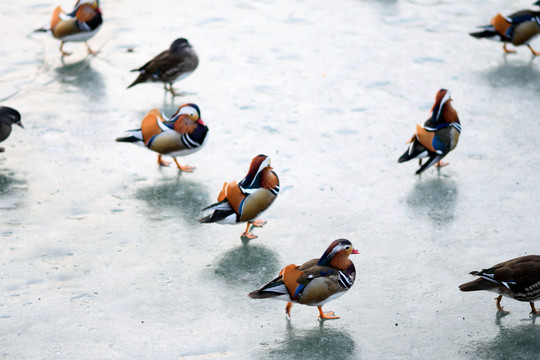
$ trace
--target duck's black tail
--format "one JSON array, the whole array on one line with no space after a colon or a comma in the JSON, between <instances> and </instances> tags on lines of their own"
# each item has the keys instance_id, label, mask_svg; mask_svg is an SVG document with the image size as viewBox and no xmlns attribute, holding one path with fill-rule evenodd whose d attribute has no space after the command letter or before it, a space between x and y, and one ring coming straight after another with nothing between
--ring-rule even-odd
<instances>
[{"instance_id":1,"label":"duck's black tail","mask_svg":"<svg viewBox=\"0 0 540 360\"><path fill-rule=\"evenodd\" d=\"M228 201L226 199L220 202L215 203L203 209L202 211L213 210L211 214L199 219L199 223L212 223L217 222L222 220L235 213Z\"/></svg>"},{"instance_id":2,"label":"duck's black tail","mask_svg":"<svg viewBox=\"0 0 540 360\"><path fill-rule=\"evenodd\" d=\"M123 142L134 143L140 141L140 139L134 136L128 136L126 137L120 137L115 139L116 142Z\"/></svg>"},{"instance_id":3,"label":"duck's black tail","mask_svg":"<svg viewBox=\"0 0 540 360\"><path fill-rule=\"evenodd\" d=\"M416 171L416 175L418 175L420 174L428 168L440 161L440 160L444 157L436 153L430 153L429 156L428 161L427 161Z\"/></svg>"},{"instance_id":4,"label":"duck's black tail","mask_svg":"<svg viewBox=\"0 0 540 360\"><path fill-rule=\"evenodd\" d=\"M482 31L474 32L470 33L471 36L477 38L490 38L499 35L492 26L487 26L489 27L485 27Z\"/></svg>"},{"instance_id":5,"label":"duck's black tail","mask_svg":"<svg viewBox=\"0 0 540 360\"><path fill-rule=\"evenodd\" d=\"M135 80L134 82L133 82L127 87L128 89L140 83L143 83L147 81L148 79L148 75L141 73ZM132 72L139 71L141 71L138 69L133 69Z\"/></svg>"},{"instance_id":6,"label":"duck's black tail","mask_svg":"<svg viewBox=\"0 0 540 360\"><path fill-rule=\"evenodd\" d=\"M406 151L402 154L398 160L399 163L405 162L415 158L427 150L424 146L423 147L415 136L411 141Z\"/></svg>"},{"instance_id":7,"label":"duck's black tail","mask_svg":"<svg viewBox=\"0 0 540 360\"><path fill-rule=\"evenodd\" d=\"M276 297L288 294L287 289L282 279L283 279L281 275L274 279L263 287L248 294L249 297L259 299Z\"/></svg>"},{"instance_id":8,"label":"duck's black tail","mask_svg":"<svg viewBox=\"0 0 540 360\"><path fill-rule=\"evenodd\" d=\"M51 29L46 26L48 25L45 25L40 28L33 30L33 32L47 32L51 30Z\"/></svg>"}]
</instances>

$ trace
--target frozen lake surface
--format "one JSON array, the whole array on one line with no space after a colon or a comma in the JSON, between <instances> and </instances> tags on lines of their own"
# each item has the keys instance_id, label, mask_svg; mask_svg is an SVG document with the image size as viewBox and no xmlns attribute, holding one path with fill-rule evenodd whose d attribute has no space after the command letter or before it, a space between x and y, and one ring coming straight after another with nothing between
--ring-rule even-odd
<instances>
[{"instance_id":1,"label":"frozen lake surface","mask_svg":"<svg viewBox=\"0 0 540 360\"><path fill-rule=\"evenodd\" d=\"M57 39L31 31L47 23L57 2L41 0L1 2L3 45L0 51L0 104L20 110L25 130L15 127L0 156L0 354L3 359L435 359L532 359L540 354L540 326L529 315L529 304L503 299L508 316L498 317L492 292L461 293L457 286L472 279L468 273L524 254L538 254L540 149L539 132L540 59L532 59L527 47L505 57L500 44L474 39L467 34L496 14L533 7L529 1L433 0L175 1L103 0L104 26L89 43L102 53L88 58L83 44L68 43L64 48L75 53L61 61ZM284 317L285 302L250 299L246 294L272 279L283 266L321 256L331 240L347 237L361 253L352 257L357 269L356 283L346 295L324 306L342 319L318 323L316 308L294 305L290 322ZM281 183L281 194L265 215L268 225L255 231L260 237L243 246L239 236L244 226L199 225L200 210L214 201L224 181L242 179L252 158L261 152L270 156ZM184 102L197 103L210 130L207 147L179 161L198 167L193 174L157 167L155 154L137 146L113 142L124 130L136 128L148 110L157 107L170 115ZM451 164L439 172L433 168L415 177L416 162L396 163L416 127L426 119L438 89L450 88L463 128L458 146L445 160ZM128 70L141 66L178 37L188 38L201 58L198 70L175 86L189 95L171 100L159 84L144 84L125 90L136 76ZM74 1L60 2L67 11Z\"/></svg>"}]
</instances>

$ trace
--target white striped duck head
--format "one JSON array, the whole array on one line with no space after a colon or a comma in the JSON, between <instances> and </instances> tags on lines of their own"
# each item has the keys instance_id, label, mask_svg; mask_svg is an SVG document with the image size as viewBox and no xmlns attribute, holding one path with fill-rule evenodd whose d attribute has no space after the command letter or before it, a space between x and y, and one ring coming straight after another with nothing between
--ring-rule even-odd
<instances>
[{"instance_id":1,"label":"white striped duck head","mask_svg":"<svg viewBox=\"0 0 540 360\"><path fill-rule=\"evenodd\" d=\"M179 117L188 118L194 122L200 124L204 126L205 124L202 119L199 107L195 104L191 103L187 103L179 107L179 108L174 116L174 117L178 116Z\"/></svg>"},{"instance_id":2,"label":"white striped duck head","mask_svg":"<svg viewBox=\"0 0 540 360\"><path fill-rule=\"evenodd\" d=\"M81 6L86 4L91 6L94 9L98 9L99 7L99 0L78 0L76 4L75 3L75 8L77 8Z\"/></svg>"},{"instance_id":3,"label":"white striped duck head","mask_svg":"<svg viewBox=\"0 0 540 360\"><path fill-rule=\"evenodd\" d=\"M265 155L261 154L258 155L252 159L246 178L249 178L253 180L264 170L267 168L272 169L271 165L271 161L269 157Z\"/></svg>"},{"instance_id":4,"label":"white striped duck head","mask_svg":"<svg viewBox=\"0 0 540 360\"><path fill-rule=\"evenodd\" d=\"M333 259L337 258L346 259L352 254L359 254L359 252L355 249L350 241L346 239L337 239L332 242L318 262L318 265L327 266L331 263Z\"/></svg>"},{"instance_id":5,"label":"white striped duck head","mask_svg":"<svg viewBox=\"0 0 540 360\"><path fill-rule=\"evenodd\" d=\"M450 91L446 89L441 89L436 93L435 101L432 107L431 112L431 121L434 123L438 122L443 114L454 111L457 119L457 114L450 104L452 100ZM449 116L445 116L452 119L445 119L443 120L451 122L455 121L454 116ZM445 104L449 104L449 107L445 108Z\"/></svg>"}]
</instances>

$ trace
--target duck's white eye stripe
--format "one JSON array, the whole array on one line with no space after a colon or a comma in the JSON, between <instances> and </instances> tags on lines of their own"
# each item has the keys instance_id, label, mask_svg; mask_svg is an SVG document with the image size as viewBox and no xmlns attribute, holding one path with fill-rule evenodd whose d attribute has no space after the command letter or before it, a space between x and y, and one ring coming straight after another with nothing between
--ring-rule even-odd
<instances>
[{"instance_id":1,"label":"duck's white eye stripe","mask_svg":"<svg viewBox=\"0 0 540 360\"><path fill-rule=\"evenodd\" d=\"M190 106L186 106L181 109L180 108L179 115L185 114L194 117L197 112L194 108Z\"/></svg>"}]
</instances>

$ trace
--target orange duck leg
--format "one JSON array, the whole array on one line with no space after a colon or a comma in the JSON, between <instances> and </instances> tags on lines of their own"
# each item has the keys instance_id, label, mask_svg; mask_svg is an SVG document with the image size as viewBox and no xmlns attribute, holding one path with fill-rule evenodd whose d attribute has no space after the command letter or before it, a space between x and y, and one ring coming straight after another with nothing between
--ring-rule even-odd
<instances>
[{"instance_id":1,"label":"orange duck leg","mask_svg":"<svg viewBox=\"0 0 540 360\"><path fill-rule=\"evenodd\" d=\"M527 45L530 50L534 56L540 56L540 52L537 51L532 48L532 46L528 44L529 45Z\"/></svg>"},{"instance_id":2,"label":"orange duck leg","mask_svg":"<svg viewBox=\"0 0 540 360\"><path fill-rule=\"evenodd\" d=\"M62 41L60 47L60 51L63 57L64 56L68 56L72 54L73 53L69 52L63 50L64 42L65 41Z\"/></svg>"},{"instance_id":3,"label":"orange duck leg","mask_svg":"<svg viewBox=\"0 0 540 360\"><path fill-rule=\"evenodd\" d=\"M86 44L88 54L96 56L94 55L96 55L101 51L97 50L97 51L92 50L87 42L85 42L85 46Z\"/></svg>"},{"instance_id":4,"label":"orange duck leg","mask_svg":"<svg viewBox=\"0 0 540 360\"><path fill-rule=\"evenodd\" d=\"M335 316L335 314L333 311L327 312L323 312L322 307L323 306L318 306L319 314L319 319L327 320L334 319L339 319L339 316Z\"/></svg>"},{"instance_id":5,"label":"orange duck leg","mask_svg":"<svg viewBox=\"0 0 540 360\"><path fill-rule=\"evenodd\" d=\"M177 166L179 170L183 171L184 172L194 172L192 171L196 168L195 167L189 166L181 166L176 159L176 158L173 157L173 159Z\"/></svg>"},{"instance_id":6,"label":"orange duck leg","mask_svg":"<svg viewBox=\"0 0 540 360\"><path fill-rule=\"evenodd\" d=\"M241 235L242 238L245 238L251 240L256 238L259 236L252 234L254 233L249 232L249 229L252 224L251 222L248 222L246 228L246 229Z\"/></svg>"},{"instance_id":7,"label":"orange duck leg","mask_svg":"<svg viewBox=\"0 0 540 360\"><path fill-rule=\"evenodd\" d=\"M438 168L443 167L449 165L449 163L445 163L441 161L438 162L433 166L438 167L440 167Z\"/></svg>"},{"instance_id":8,"label":"orange duck leg","mask_svg":"<svg viewBox=\"0 0 540 360\"><path fill-rule=\"evenodd\" d=\"M266 221L261 219L257 219L252 222L252 224L253 226L258 227L262 227L268 222Z\"/></svg>"},{"instance_id":9,"label":"orange duck leg","mask_svg":"<svg viewBox=\"0 0 540 360\"><path fill-rule=\"evenodd\" d=\"M504 310L500 303L502 299L502 295L499 295L499 296L495 298L496 302L497 310L504 314L508 314L511 312Z\"/></svg>"},{"instance_id":10,"label":"orange duck leg","mask_svg":"<svg viewBox=\"0 0 540 360\"><path fill-rule=\"evenodd\" d=\"M533 302L530 302L531 310L530 314L535 315L540 315L540 312L536 310L536 309Z\"/></svg>"},{"instance_id":11,"label":"orange duck leg","mask_svg":"<svg viewBox=\"0 0 540 360\"><path fill-rule=\"evenodd\" d=\"M290 312L293 304L292 302L288 302L285 309L286 314L289 319L291 317Z\"/></svg>"},{"instance_id":12,"label":"orange duck leg","mask_svg":"<svg viewBox=\"0 0 540 360\"><path fill-rule=\"evenodd\" d=\"M507 43L504 43L503 46L503 51L507 54L516 53L516 50L507 49Z\"/></svg>"},{"instance_id":13,"label":"orange duck leg","mask_svg":"<svg viewBox=\"0 0 540 360\"><path fill-rule=\"evenodd\" d=\"M159 166L166 166L166 167L170 165L170 162L165 161L162 159L162 155L160 153L158 156L157 162Z\"/></svg>"}]
</instances>

